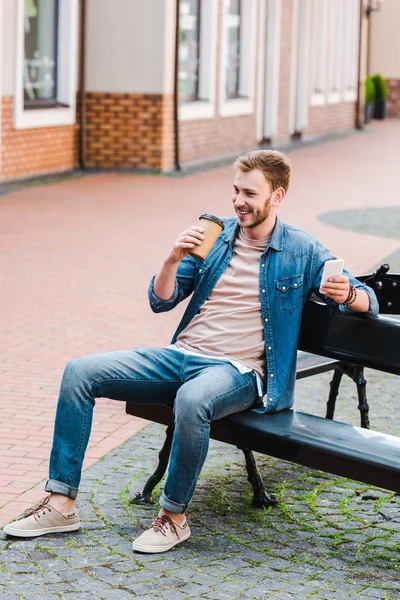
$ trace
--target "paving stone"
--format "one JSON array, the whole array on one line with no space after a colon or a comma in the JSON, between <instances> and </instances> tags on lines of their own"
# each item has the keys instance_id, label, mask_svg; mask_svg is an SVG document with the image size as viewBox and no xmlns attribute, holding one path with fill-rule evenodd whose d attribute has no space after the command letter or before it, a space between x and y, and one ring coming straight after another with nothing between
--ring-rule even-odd
<instances>
[{"instance_id":1,"label":"paving stone","mask_svg":"<svg viewBox=\"0 0 400 600\"><path fill-rule=\"evenodd\" d=\"M381 589L369 587L362 590L362 594L367 597L371 598L382 599L386 599L390 593L390 591L386 589Z\"/></svg>"}]
</instances>

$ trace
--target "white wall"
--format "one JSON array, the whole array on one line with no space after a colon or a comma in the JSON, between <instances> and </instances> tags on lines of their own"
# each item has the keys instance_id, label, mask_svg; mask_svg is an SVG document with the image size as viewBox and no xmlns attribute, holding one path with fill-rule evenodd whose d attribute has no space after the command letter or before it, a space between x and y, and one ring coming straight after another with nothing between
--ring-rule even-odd
<instances>
[{"instance_id":1,"label":"white wall","mask_svg":"<svg viewBox=\"0 0 400 600\"><path fill-rule=\"evenodd\" d=\"M15 65L16 51L17 17L17 2L14 0L3 0L3 26L1 44L2 42L2 51L0 55L2 62L2 79L1 92L3 96L10 96L14 94L15 86L15 73L16 67Z\"/></svg>"},{"instance_id":2,"label":"white wall","mask_svg":"<svg viewBox=\"0 0 400 600\"><path fill-rule=\"evenodd\" d=\"M371 15L371 63L370 68L371 74L380 73L386 78L400 78L400 37L399 33L400 17L400 0L384 0L382 11L378 13L374 12Z\"/></svg>"},{"instance_id":3,"label":"white wall","mask_svg":"<svg viewBox=\"0 0 400 600\"><path fill-rule=\"evenodd\" d=\"M88 0L87 31L87 67L86 74L87 90L95 92L152 93L172 92L169 66L167 74L163 64L171 62L173 68L173 41L175 0Z\"/></svg>"}]
</instances>

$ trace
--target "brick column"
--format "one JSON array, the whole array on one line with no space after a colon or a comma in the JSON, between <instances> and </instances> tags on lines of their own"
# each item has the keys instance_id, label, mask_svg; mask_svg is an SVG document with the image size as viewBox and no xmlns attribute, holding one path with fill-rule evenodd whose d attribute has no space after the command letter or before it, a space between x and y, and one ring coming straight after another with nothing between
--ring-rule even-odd
<instances>
[{"instance_id":1,"label":"brick column","mask_svg":"<svg viewBox=\"0 0 400 600\"><path fill-rule=\"evenodd\" d=\"M153 94L141 94L88 92L86 96L86 106L87 166L101 168L120 168L164 171L173 168L173 95Z\"/></svg>"}]
</instances>

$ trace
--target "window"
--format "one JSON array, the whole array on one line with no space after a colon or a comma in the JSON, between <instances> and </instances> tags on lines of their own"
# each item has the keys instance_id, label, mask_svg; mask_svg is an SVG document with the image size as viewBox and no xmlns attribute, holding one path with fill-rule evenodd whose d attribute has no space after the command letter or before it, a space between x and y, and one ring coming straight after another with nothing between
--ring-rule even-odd
<instances>
[{"instance_id":1,"label":"window","mask_svg":"<svg viewBox=\"0 0 400 600\"><path fill-rule=\"evenodd\" d=\"M351 101L355 101L357 97L357 79L358 75L357 71L358 63L359 22L359 4L358 0L346 0L344 7L344 21L345 25L344 36L344 100Z\"/></svg>"},{"instance_id":2,"label":"window","mask_svg":"<svg viewBox=\"0 0 400 600\"><path fill-rule=\"evenodd\" d=\"M57 101L57 75L58 63L57 56L58 34L58 12L59 4L58 0L25 0L24 7L24 97L25 107L34 106L47 106L51 104L55 105Z\"/></svg>"},{"instance_id":3,"label":"window","mask_svg":"<svg viewBox=\"0 0 400 600\"><path fill-rule=\"evenodd\" d=\"M212 118L215 114L215 75L217 48L217 33L218 3L214 0L180 0L180 35L178 80L179 84L179 120L192 120L204 118Z\"/></svg>"},{"instance_id":4,"label":"window","mask_svg":"<svg viewBox=\"0 0 400 600\"><path fill-rule=\"evenodd\" d=\"M241 0L229 0L227 8L226 26L227 28L227 49L226 72L226 98L238 98L240 94L239 86L240 78L240 47L241 25Z\"/></svg>"},{"instance_id":5,"label":"window","mask_svg":"<svg viewBox=\"0 0 400 600\"><path fill-rule=\"evenodd\" d=\"M181 102L193 101L199 99L199 78L200 56L200 0L180 0L180 35L179 58L179 72L178 76L179 82L179 97Z\"/></svg>"},{"instance_id":6,"label":"window","mask_svg":"<svg viewBox=\"0 0 400 600\"><path fill-rule=\"evenodd\" d=\"M323 104L325 101L326 77L327 57L327 5L326 0L315 0L314 5L313 32L312 78L312 91L311 104Z\"/></svg>"},{"instance_id":7,"label":"window","mask_svg":"<svg viewBox=\"0 0 400 600\"><path fill-rule=\"evenodd\" d=\"M328 100L331 102L340 102L341 96L341 81L342 71L341 67L342 63L342 30L343 26L342 17L342 0L338 0L330 3L331 12L330 17L330 57L329 61L330 65L329 74L329 93Z\"/></svg>"},{"instance_id":8,"label":"window","mask_svg":"<svg viewBox=\"0 0 400 600\"><path fill-rule=\"evenodd\" d=\"M17 0L17 19L16 54L16 76L14 110L14 127L18 129L63 125L72 125L75 121L75 107L76 103L78 55L77 51L78 35L78 0Z\"/></svg>"},{"instance_id":9,"label":"window","mask_svg":"<svg viewBox=\"0 0 400 600\"><path fill-rule=\"evenodd\" d=\"M252 113L254 109L253 102L256 58L255 54L256 26L256 0L224 0L223 6L221 62L220 93L220 116L230 116Z\"/></svg>"}]
</instances>

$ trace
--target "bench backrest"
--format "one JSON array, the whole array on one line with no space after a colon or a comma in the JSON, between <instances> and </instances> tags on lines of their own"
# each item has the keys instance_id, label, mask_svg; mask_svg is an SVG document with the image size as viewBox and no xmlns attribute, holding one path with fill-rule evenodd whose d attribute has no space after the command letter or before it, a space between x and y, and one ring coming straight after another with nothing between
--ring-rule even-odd
<instances>
[{"instance_id":1,"label":"bench backrest","mask_svg":"<svg viewBox=\"0 0 400 600\"><path fill-rule=\"evenodd\" d=\"M344 314L323 304L308 301L303 312L302 322L298 345L299 349L308 352L350 362L382 371L400 375L400 320L388 317L380 316L375 317L370 315L357 313Z\"/></svg>"}]
</instances>

